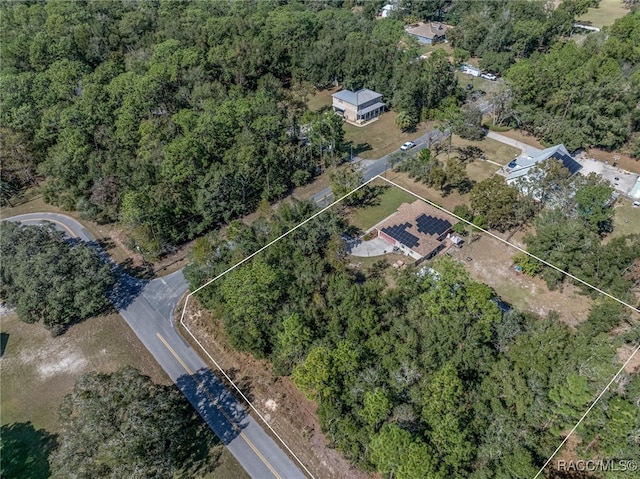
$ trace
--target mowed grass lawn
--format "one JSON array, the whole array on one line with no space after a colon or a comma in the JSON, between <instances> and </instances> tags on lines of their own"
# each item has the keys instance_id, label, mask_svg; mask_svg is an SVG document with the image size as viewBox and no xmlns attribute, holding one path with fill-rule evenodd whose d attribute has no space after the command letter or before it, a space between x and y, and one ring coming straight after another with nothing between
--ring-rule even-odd
<instances>
[{"instance_id":1,"label":"mowed grass lawn","mask_svg":"<svg viewBox=\"0 0 640 479\"><path fill-rule=\"evenodd\" d=\"M583 23L600 28L611 25L615 22L615 20L624 16L630 11L624 7L622 0L600 0L599 7L597 8L589 8L586 14L577 19L577 23Z\"/></svg>"},{"instance_id":2,"label":"mowed grass lawn","mask_svg":"<svg viewBox=\"0 0 640 479\"><path fill-rule=\"evenodd\" d=\"M632 207L632 200L625 198L620 198L616 203L614 213L614 230L605 240L605 242L609 241L614 238L631 234L640 234L640 207Z\"/></svg>"},{"instance_id":3,"label":"mowed grass lawn","mask_svg":"<svg viewBox=\"0 0 640 479\"><path fill-rule=\"evenodd\" d=\"M380 116L377 120L362 127L358 127L345 122L344 124L345 136L345 141L347 148L352 146L354 155L367 159L378 159L399 149L402 144L407 141L414 141L425 133L433 128L435 124L431 122L422 123L417 126L416 131L410 133L404 132L396 125L395 121L397 116L396 112L391 111L387 111Z\"/></svg>"},{"instance_id":4,"label":"mowed grass lawn","mask_svg":"<svg viewBox=\"0 0 640 479\"><path fill-rule=\"evenodd\" d=\"M353 225L365 231L395 212L402 203L410 203L416 200L416 197L396 187L385 184L373 184L373 188L377 188L383 191L374 199L374 204L369 206L358 208L354 208L350 213L349 218L349 222Z\"/></svg>"},{"instance_id":5,"label":"mowed grass lawn","mask_svg":"<svg viewBox=\"0 0 640 479\"><path fill-rule=\"evenodd\" d=\"M476 159L467 164L467 173L472 180L479 181L487 178L496 172L500 167L489 162L490 161L504 166L520 154L520 150L511 146L489 138L485 138L480 141L472 141L463 139L456 135L453 135L451 149L451 158L459 156L457 149L472 146L479 148L485 155L488 161ZM447 151L448 147L446 141L442 143L442 148L437 157L441 161L446 162L447 158Z\"/></svg>"},{"instance_id":6,"label":"mowed grass lawn","mask_svg":"<svg viewBox=\"0 0 640 479\"><path fill-rule=\"evenodd\" d=\"M355 126L345 122L343 124L345 132L345 145L346 151L351 152L356 156L367 159L377 159L399 149L402 144L407 141L414 141L436 125L432 122L419 124L415 132L407 133L402 131L395 123L397 115L394 111L386 111L377 120L361 127ZM308 99L307 106L311 111L318 111L332 105L332 94L340 89L334 89L317 91L315 95Z\"/></svg>"}]
</instances>

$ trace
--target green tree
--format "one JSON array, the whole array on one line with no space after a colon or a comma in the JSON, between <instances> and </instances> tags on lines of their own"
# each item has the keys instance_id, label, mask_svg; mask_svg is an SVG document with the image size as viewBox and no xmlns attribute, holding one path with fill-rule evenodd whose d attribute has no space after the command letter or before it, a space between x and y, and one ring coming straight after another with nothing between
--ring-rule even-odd
<instances>
[{"instance_id":1,"label":"green tree","mask_svg":"<svg viewBox=\"0 0 640 479\"><path fill-rule=\"evenodd\" d=\"M226 308L225 321L226 330L232 342L236 348L249 352L259 357L269 354L274 346L272 332L276 319L274 309L282 295L282 276L279 270L257 259L250 264L231 272L222 284L220 290Z\"/></svg>"},{"instance_id":2,"label":"green tree","mask_svg":"<svg viewBox=\"0 0 640 479\"><path fill-rule=\"evenodd\" d=\"M404 456L407 452L411 443L411 434L394 424L387 423L381 429L371 440L371 460L376 466L377 470L391 478L392 478L401 466Z\"/></svg>"},{"instance_id":3,"label":"green tree","mask_svg":"<svg viewBox=\"0 0 640 479\"><path fill-rule=\"evenodd\" d=\"M575 198L578 213L589 229L601 235L612 230L613 210L611 207L613 188L604 180L593 173L579 186L575 194Z\"/></svg>"},{"instance_id":4,"label":"green tree","mask_svg":"<svg viewBox=\"0 0 640 479\"><path fill-rule=\"evenodd\" d=\"M292 375L292 379L297 386L310 398L319 399L327 398L331 396L333 390L332 363L330 351L326 347L320 346L316 346L311 349L304 362L300 363L294 369Z\"/></svg>"},{"instance_id":5,"label":"green tree","mask_svg":"<svg viewBox=\"0 0 640 479\"><path fill-rule=\"evenodd\" d=\"M464 393L464 386L452 364L447 364L435 374L427 388L422 414L425 421L429 424L430 428L428 435L437 449L444 457L445 462L455 469L460 467L472 458L473 447L467 432L464 427L467 406L463 403Z\"/></svg>"},{"instance_id":6,"label":"green tree","mask_svg":"<svg viewBox=\"0 0 640 479\"><path fill-rule=\"evenodd\" d=\"M56 335L62 332L70 325L105 311L109 304L105 291L114 281L109 265L104 264L95 249L81 243L73 245L65 239L63 234L50 225L46 226L25 226L10 222L1 222L0 227L0 253L3 259L0 269L0 294L10 307L15 308L20 319L26 322L41 322Z\"/></svg>"},{"instance_id":7,"label":"green tree","mask_svg":"<svg viewBox=\"0 0 640 479\"><path fill-rule=\"evenodd\" d=\"M471 205L475 213L481 215L486 221L488 227L504 231L518 225L523 223L524 219L517 217L516 212L517 207L520 201L518 190L516 187L507 184L502 177L495 175L476 184L471 191Z\"/></svg>"},{"instance_id":8,"label":"green tree","mask_svg":"<svg viewBox=\"0 0 640 479\"><path fill-rule=\"evenodd\" d=\"M365 422L372 431L376 430L380 423L387 419L392 410L392 404L384 390L379 387L374 390L366 393L363 402L363 407L359 414L363 418Z\"/></svg>"},{"instance_id":9,"label":"green tree","mask_svg":"<svg viewBox=\"0 0 640 479\"><path fill-rule=\"evenodd\" d=\"M51 456L51 466L53 477L109 477L118 478L126 476L148 477L171 476L189 467L197 461L198 450L202 442L201 436L207 433L195 412L176 388L157 385L133 368L124 368L110 375L94 373L85 374L79 378L71 394L65 397L60 412L61 432L58 441L58 447ZM213 440L209 432L208 441Z\"/></svg>"},{"instance_id":10,"label":"green tree","mask_svg":"<svg viewBox=\"0 0 640 479\"><path fill-rule=\"evenodd\" d=\"M356 165L347 165L346 167L336 168L330 172L330 180L334 199L338 199L350 193L357 188L363 183L363 171ZM345 204L350 205L356 204L362 200L365 193L364 188L353 193L344 200Z\"/></svg>"},{"instance_id":11,"label":"green tree","mask_svg":"<svg viewBox=\"0 0 640 479\"><path fill-rule=\"evenodd\" d=\"M314 337L313 332L311 328L298 313L294 313L285 317L282 322L282 330L278 334L276 348L276 355L277 364L282 364L283 372L288 373L292 366L300 362L309 348Z\"/></svg>"}]
</instances>

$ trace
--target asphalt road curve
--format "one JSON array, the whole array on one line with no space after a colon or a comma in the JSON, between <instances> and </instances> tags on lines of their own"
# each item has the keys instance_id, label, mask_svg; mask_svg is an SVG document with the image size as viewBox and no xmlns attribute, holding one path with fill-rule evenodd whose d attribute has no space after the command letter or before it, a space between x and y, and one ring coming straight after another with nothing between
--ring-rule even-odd
<instances>
[{"instance_id":1,"label":"asphalt road curve","mask_svg":"<svg viewBox=\"0 0 640 479\"><path fill-rule=\"evenodd\" d=\"M114 264L117 280L116 285L110 293L111 301L134 332L215 433L244 468L251 477L258 479L276 478L281 479L294 479L306 477L302 472L237 400L200 357L184 340L174 327L172 315L178 301L189 288L181 270L165 277L150 281L140 280L127 275ZM11 217L8 221L18 221L24 224L39 224L49 222L68 235L90 243L99 248L95 240L83 226L73 219L64 215L49 213L36 213Z\"/></svg>"}]
</instances>

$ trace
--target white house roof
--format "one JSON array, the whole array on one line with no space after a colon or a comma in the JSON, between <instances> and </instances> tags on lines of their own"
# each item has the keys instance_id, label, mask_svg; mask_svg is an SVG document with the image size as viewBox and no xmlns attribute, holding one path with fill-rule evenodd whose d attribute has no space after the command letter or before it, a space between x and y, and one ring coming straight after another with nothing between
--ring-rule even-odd
<instances>
[{"instance_id":1,"label":"white house roof","mask_svg":"<svg viewBox=\"0 0 640 479\"><path fill-rule=\"evenodd\" d=\"M630 193L630 196L635 200L640 199L640 177L638 177L635 184Z\"/></svg>"},{"instance_id":2,"label":"white house roof","mask_svg":"<svg viewBox=\"0 0 640 479\"><path fill-rule=\"evenodd\" d=\"M374 91L367 89L362 89L355 92L345 89L331 95L335 98L346 102L356 106L367 102L371 100L377 99L381 99L382 95Z\"/></svg>"},{"instance_id":3,"label":"white house roof","mask_svg":"<svg viewBox=\"0 0 640 479\"><path fill-rule=\"evenodd\" d=\"M577 161L573 159L563 144L560 144L541 151L540 153L533 157L517 158L516 161L516 165L511 171L507 177L507 181L509 182L526 175L534 165L545 161L550 158L554 158L562 162L564 167L566 167L572 175L579 171L582 167Z\"/></svg>"}]
</instances>

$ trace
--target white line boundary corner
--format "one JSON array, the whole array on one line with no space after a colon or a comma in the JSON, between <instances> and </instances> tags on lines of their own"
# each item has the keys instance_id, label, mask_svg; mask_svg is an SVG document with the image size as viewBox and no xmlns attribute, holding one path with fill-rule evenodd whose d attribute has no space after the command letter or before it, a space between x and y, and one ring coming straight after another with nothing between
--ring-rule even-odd
<instances>
[{"instance_id":1,"label":"white line boundary corner","mask_svg":"<svg viewBox=\"0 0 640 479\"><path fill-rule=\"evenodd\" d=\"M315 479L315 477L268 422L219 364L211 355L188 327L184 321L189 300L193 295L203 289L251 259L266 249L282 239L342 201L377 178L377 176L363 183L351 191L315 213L300 223L248 256L236 263L226 270L193 291L189 293L186 297L180 321L182 326L198 345L206 355L234 388L251 409L262 421L297 462L312 479Z\"/></svg>"},{"instance_id":2,"label":"white line boundary corner","mask_svg":"<svg viewBox=\"0 0 640 479\"><path fill-rule=\"evenodd\" d=\"M382 176L375 176L312 215L280 236L233 265L226 270L188 294L185 300L180 320L181 325L242 398L310 477L316 479L313 475L247 397L206 349L189 328L184 321L189 300L193 295L248 261L263 251L350 196L376 179L380 179L410 194L415 197L465 223L495 239L529 256L543 264L634 311L640 313L639 309L587 282L528 252L524 249L458 216L437 204ZM537 479L549 464L586 417L604 395L619 376L627 365L640 349L639 344L633 352L591 404L586 411L538 472L533 479Z\"/></svg>"}]
</instances>

